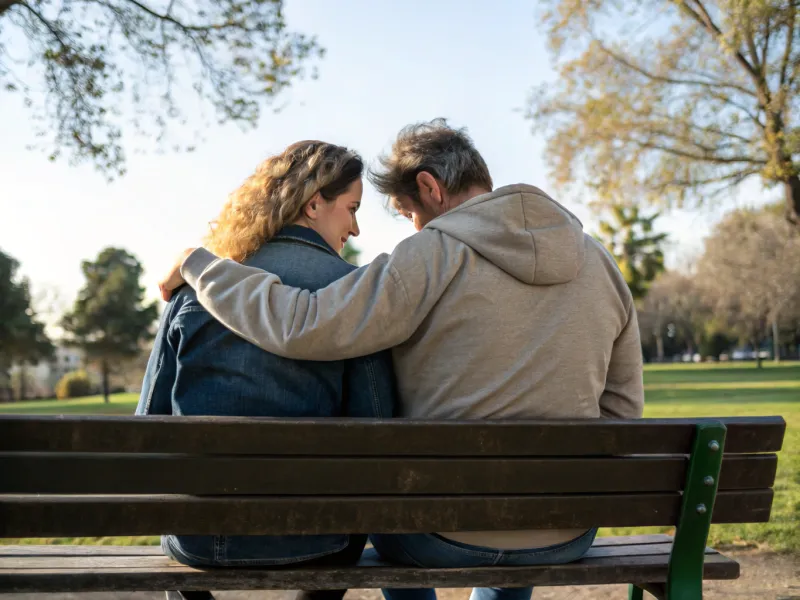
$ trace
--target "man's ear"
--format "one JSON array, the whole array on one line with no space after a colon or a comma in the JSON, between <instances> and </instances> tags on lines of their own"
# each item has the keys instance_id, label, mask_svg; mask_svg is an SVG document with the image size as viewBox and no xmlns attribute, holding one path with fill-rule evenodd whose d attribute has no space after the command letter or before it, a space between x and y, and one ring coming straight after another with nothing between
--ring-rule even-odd
<instances>
[{"instance_id":1,"label":"man's ear","mask_svg":"<svg viewBox=\"0 0 800 600\"><path fill-rule=\"evenodd\" d=\"M444 199L441 187L439 183L433 175L426 171L422 171L416 175L416 180L419 197L424 206L432 208L438 208L437 213L444 208Z\"/></svg>"},{"instance_id":2,"label":"man's ear","mask_svg":"<svg viewBox=\"0 0 800 600\"><path fill-rule=\"evenodd\" d=\"M316 220L318 213L319 204L322 199L320 193L316 192L303 207L303 213L305 217L312 221Z\"/></svg>"}]
</instances>

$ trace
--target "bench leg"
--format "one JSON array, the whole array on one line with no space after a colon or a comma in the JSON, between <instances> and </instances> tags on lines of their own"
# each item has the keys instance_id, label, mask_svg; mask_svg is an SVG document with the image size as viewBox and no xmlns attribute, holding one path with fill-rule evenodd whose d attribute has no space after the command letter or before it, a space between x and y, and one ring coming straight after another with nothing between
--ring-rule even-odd
<instances>
[{"instance_id":1,"label":"bench leg","mask_svg":"<svg viewBox=\"0 0 800 600\"><path fill-rule=\"evenodd\" d=\"M643 589L635 584L629 584L628 600L643 600Z\"/></svg>"},{"instance_id":2,"label":"bench leg","mask_svg":"<svg viewBox=\"0 0 800 600\"><path fill-rule=\"evenodd\" d=\"M726 433L725 424L713 421L697 425L683 493L681 511L671 552L665 589L667 600L702 600L703 576L705 551L717 490Z\"/></svg>"},{"instance_id":3,"label":"bench leg","mask_svg":"<svg viewBox=\"0 0 800 600\"><path fill-rule=\"evenodd\" d=\"M648 592L652 596L658 600L666 600L665 584L629 584L629 600L644 600L644 592Z\"/></svg>"}]
</instances>

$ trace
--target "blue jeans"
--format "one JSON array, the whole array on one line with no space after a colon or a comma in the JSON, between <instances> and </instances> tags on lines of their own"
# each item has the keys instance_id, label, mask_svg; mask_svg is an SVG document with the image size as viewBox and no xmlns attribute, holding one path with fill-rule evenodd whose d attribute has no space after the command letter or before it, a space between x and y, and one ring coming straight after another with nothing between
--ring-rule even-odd
<instances>
[{"instance_id":1,"label":"blue jeans","mask_svg":"<svg viewBox=\"0 0 800 600\"><path fill-rule=\"evenodd\" d=\"M375 549L384 559L406 565L433 568L460 568L491 566L527 566L565 564L580 559L592 545L597 532L596 528L571 541L547 547L519 550L501 550L463 544L435 534L372 534L370 539ZM474 588L470 600L530 600L533 587L520 588ZM436 600L435 590L428 588L408 589L391 588L382 590L385 600Z\"/></svg>"}]
</instances>

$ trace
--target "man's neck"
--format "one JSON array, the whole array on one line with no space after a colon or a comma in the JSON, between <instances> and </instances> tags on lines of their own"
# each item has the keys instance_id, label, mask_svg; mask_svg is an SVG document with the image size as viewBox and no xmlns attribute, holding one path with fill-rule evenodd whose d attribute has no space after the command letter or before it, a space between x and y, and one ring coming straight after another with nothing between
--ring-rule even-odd
<instances>
[{"instance_id":1,"label":"man's neck","mask_svg":"<svg viewBox=\"0 0 800 600\"><path fill-rule=\"evenodd\" d=\"M466 190L448 198L448 210L452 209L460 205L477 196L489 193L491 192L491 190L478 186L474 186Z\"/></svg>"}]
</instances>

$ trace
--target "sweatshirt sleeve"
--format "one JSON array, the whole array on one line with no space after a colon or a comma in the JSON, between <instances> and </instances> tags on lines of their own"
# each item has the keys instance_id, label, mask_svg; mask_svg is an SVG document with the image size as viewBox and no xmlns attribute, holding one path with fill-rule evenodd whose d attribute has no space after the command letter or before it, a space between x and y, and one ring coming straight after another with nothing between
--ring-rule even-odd
<instances>
[{"instance_id":1,"label":"sweatshirt sleeve","mask_svg":"<svg viewBox=\"0 0 800 600\"><path fill-rule=\"evenodd\" d=\"M181 272L186 282L196 290L199 301L215 318L241 337L272 353L289 358L311 360L337 360L366 355L395 346L409 338L439 299L459 269L466 251L444 243L441 233L424 230L401 243L391 255L381 254L375 260L316 292L285 286L276 275L215 256L202 248L194 251L183 263Z\"/></svg>"},{"instance_id":2,"label":"sweatshirt sleeve","mask_svg":"<svg viewBox=\"0 0 800 600\"><path fill-rule=\"evenodd\" d=\"M624 419L639 418L643 415L644 400L643 377L643 363L638 322L636 311L631 299L627 322L614 343L608 369L605 388L600 398L601 416L608 418L617 418Z\"/></svg>"}]
</instances>

